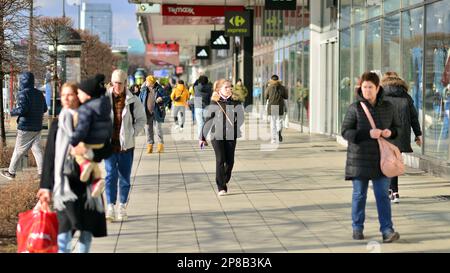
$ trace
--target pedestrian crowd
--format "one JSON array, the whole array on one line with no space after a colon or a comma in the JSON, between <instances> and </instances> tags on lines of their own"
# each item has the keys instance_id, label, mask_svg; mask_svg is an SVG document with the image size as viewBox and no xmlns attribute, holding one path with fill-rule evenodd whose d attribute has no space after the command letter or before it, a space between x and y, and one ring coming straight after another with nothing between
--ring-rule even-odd
<instances>
[{"instance_id":1,"label":"pedestrian crowd","mask_svg":"<svg viewBox=\"0 0 450 273\"><path fill-rule=\"evenodd\" d=\"M204 149L211 144L215 154L216 164L216 180L218 196L225 196L230 192L229 185L232 176L237 141L242 135L241 129L245 119L244 108L249 92L240 79L234 85L230 80L220 79L211 84L207 76L201 75L189 89L181 79L171 85L168 81L159 80L153 75L146 76L144 84L127 86L127 73L117 69L112 73L110 83L106 84L104 75L99 74L77 83L67 83L62 86L60 93L62 109L57 118L51 122L44 154L40 145L43 115L48 109L41 91L34 88L34 76L29 71L21 75L17 107L10 113L18 118L18 129L15 147L9 168L0 172L1 175L11 180L15 178L20 158L31 149L36 159L40 185L38 196L41 204L53 204L59 221L58 244L59 252L71 252L70 243L75 232L80 231L79 252L89 252L93 237L107 237L107 221L125 221L129 218L126 211L131 183L131 173L137 136L145 130L147 154L152 154L155 144L157 153L164 153L164 136L163 127L168 111L172 114L175 132L182 132L186 121L186 110L190 110L197 130L199 148ZM412 127L417 145L422 145L422 134L413 101L408 92L408 85L394 72L388 72L381 79L375 72L366 72L360 78L359 84L355 91L355 102L349 106L342 124L342 135L348 142L345 179L353 181L353 189L351 211L354 240L364 240L365 207L369 180L372 181L379 216L380 230L384 242L397 241L401 237L394 229L392 220L391 203L400 203L398 177L387 177L380 168L381 157L378 140L384 138L396 145L404 153L412 152L410 137ZM277 76L273 74L263 95L270 122L271 144L283 142L282 132L288 112L288 91ZM309 118L309 92L299 80L296 85L297 103L306 109ZM104 160L106 176L102 177L99 165ZM372 127L369 115L373 117L376 128Z\"/></svg>"}]
</instances>

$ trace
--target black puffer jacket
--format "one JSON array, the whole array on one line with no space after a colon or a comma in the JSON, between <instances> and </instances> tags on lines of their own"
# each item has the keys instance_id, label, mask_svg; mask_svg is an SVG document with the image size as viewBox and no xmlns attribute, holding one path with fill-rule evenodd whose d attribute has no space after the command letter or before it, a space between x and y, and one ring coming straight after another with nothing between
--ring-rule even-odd
<instances>
[{"instance_id":1,"label":"black puffer jacket","mask_svg":"<svg viewBox=\"0 0 450 273\"><path fill-rule=\"evenodd\" d=\"M208 84L202 85L200 82L198 85L194 87L195 93L195 98L201 98L201 107L204 108L208 106L210 104L212 93L213 92L211 83L206 83ZM198 107L196 104L195 107Z\"/></svg>"},{"instance_id":2,"label":"black puffer jacket","mask_svg":"<svg viewBox=\"0 0 450 273\"><path fill-rule=\"evenodd\" d=\"M401 127L398 133L400 135L393 142L400 150L402 152L413 152L411 145L411 128L412 126L415 136L417 137L422 135L416 109L415 109L413 100L407 92L408 88L407 84L399 77L391 76L383 78L381 84L385 91L385 95L384 100L392 103L400 120Z\"/></svg>"},{"instance_id":3,"label":"black puffer jacket","mask_svg":"<svg viewBox=\"0 0 450 273\"><path fill-rule=\"evenodd\" d=\"M78 108L78 122L73 135L70 140L71 145L75 146L81 141L87 144L104 144L112 135L113 126L110 114L112 110L110 100L105 96L89 100Z\"/></svg>"},{"instance_id":4,"label":"black puffer jacket","mask_svg":"<svg viewBox=\"0 0 450 273\"><path fill-rule=\"evenodd\" d=\"M18 116L18 129L25 131L42 131L43 114L47 111L47 105L44 97L41 91L40 91L33 87L35 82L33 73L26 72L20 75L20 83L17 101L17 107L11 111L11 116Z\"/></svg>"},{"instance_id":5,"label":"black puffer jacket","mask_svg":"<svg viewBox=\"0 0 450 273\"><path fill-rule=\"evenodd\" d=\"M356 178L373 179L383 176L380 166L380 156L378 142L370 137L371 126L360 103L361 101L367 105L378 129L390 129L392 133L390 139L395 139L400 126L398 117L395 113L395 109L391 103L387 101L383 101L383 90L381 87L377 97L377 101L374 107L366 100L362 96L360 87L357 92L357 101L350 105L347 112L342 125L342 135L348 142L345 176L345 180L352 180Z\"/></svg>"}]
</instances>

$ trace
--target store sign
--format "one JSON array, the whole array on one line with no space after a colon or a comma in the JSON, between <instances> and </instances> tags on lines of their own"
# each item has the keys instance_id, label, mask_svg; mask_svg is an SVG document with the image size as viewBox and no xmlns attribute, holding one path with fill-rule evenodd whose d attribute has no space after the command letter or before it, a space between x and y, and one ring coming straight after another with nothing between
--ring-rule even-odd
<instances>
[{"instance_id":1,"label":"store sign","mask_svg":"<svg viewBox=\"0 0 450 273\"><path fill-rule=\"evenodd\" d=\"M241 6L211 6L189 5L164 4L162 6L162 16L189 16L212 17L224 17L224 13L227 11L243 11L245 7Z\"/></svg>"},{"instance_id":2,"label":"store sign","mask_svg":"<svg viewBox=\"0 0 450 273\"><path fill-rule=\"evenodd\" d=\"M146 47L146 65L154 64L155 65L179 65L179 44L148 44Z\"/></svg>"},{"instance_id":3,"label":"store sign","mask_svg":"<svg viewBox=\"0 0 450 273\"><path fill-rule=\"evenodd\" d=\"M296 0L265 0L265 10L296 10L296 4L297 6Z\"/></svg>"},{"instance_id":4,"label":"store sign","mask_svg":"<svg viewBox=\"0 0 450 273\"><path fill-rule=\"evenodd\" d=\"M196 55L195 53L196 59L201 59L199 60L205 59L209 59L210 57L210 47L206 46L196 46Z\"/></svg>"},{"instance_id":5,"label":"store sign","mask_svg":"<svg viewBox=\"0 0 450 273\"><path fill-rule=\"evenodd\" d=\"M284 26L283 23L283 17L280 15L270 11L264 11L263 14L263 19L262 36L267 37L277 37L282 35Z\"/></svg>"},{"instance_id":6,"label":"store sign","mask_svg":"<svg viewBox=\"0 0 450 273\"><path fill-rule=\"evenodd\" d=\"M224 25L224 13L227 11L243 11L245 6L211 6L189 5L163 4L162 7L162 19L163 25Z\"/></svg>"},{"instance_id":7,"label":"store sign","mask_svg":"<svg viewBox=\"0 0 450 273\"><path fill-rule=\"evenodd\" d=\"M252 25L250 21L250 15L248 11L236 12L232 11L229 11L225 12L225 32L226 36L230 37L233 36L242 36L246 37L250 36L250 33Z\"/></svg>"},{"instance_id":8,"label":"store sign","mask_svg":"<svg viewBox=\"0 0 450 273\"><path fill-rule=\"evenodd\" d=\"M230 47L230 38L226 36L225 35L225 31L211 31L211 49L229 49Z\"/></svg>"}]
</instances>

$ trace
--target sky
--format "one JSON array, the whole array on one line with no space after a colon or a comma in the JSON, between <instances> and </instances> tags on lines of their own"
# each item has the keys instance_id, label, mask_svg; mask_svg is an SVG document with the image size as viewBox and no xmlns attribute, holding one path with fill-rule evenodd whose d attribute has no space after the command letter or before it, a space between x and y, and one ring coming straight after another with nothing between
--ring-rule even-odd
<instances>
[{"instance_id":1,"label":"sky","mask_svg":"<svg viewBox=\"0 0 450 273\"><path fill-rule=\"evenodd\" d=\"M128 39L141 39L137 28L135 12L135 4L128 4L128 0L83 0L83 2L94 3L110 3L112 8L113 16L113 46L128 46ZM38 7L36 14L44 16L62 16L62 10L63 0L34 0L35 6ZM78 27L78 7L70 4L81 0L64 0L66 4L66 16L73 18L74 27Z\"/></svg>"}]
</instances>

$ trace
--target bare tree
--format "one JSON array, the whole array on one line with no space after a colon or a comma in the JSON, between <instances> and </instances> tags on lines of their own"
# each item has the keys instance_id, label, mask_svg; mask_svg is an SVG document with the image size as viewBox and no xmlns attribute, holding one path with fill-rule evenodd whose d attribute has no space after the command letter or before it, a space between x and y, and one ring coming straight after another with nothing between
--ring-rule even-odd
<instances>
[{"instance_id":1,"label":"bare tree","mask_svg":"<svg viewBox=\"0 0 450 273\"><path fill-rule=\"evenodd\" d=\"M39 36L40 41L46 44L53 46L54 50L49 52L50 56L53 58L54 72L54 76L53 78L54 82L53 99L52 106L52 117L55 118L56 114L56 100L59 80L57 67L58 55L58 45L59 45L67 40L70 33L69 29L72 27L72 22L70 18L62 17L43 17L37 20L35 28L36 32Z\"/></svg>"},{"instance_id":2,"label":"bare tree","mask_svg":"<svg viewBox=\"0 0 450 273\"><path fill-rule=\"evenodd\" d=\"M85 42L82 44L81 63L81 77L83 80L94 75L98 73L104 74L108 80L112 73L113 64L115 60L110 47L106 44L100 41L99 37L97 35L93 35L88 32L89 31L81 30L79 31L81 38Z\"/></svg>"},{"instance_id":3,"label":"bare tree","mask_svg":"<svg viewBox=\"0 0 450 273\"><path fill-rule=\"evenodd\" d=\"M14 44L22 35L22 31L26 26L25 12L29 7L30 2L21 0L0 0L0 74L0 87L3 87L4 75L11 71L11 67L15 62L15 57L12 53L12 48ZM1 147L6 146L6 135L5 130L3 100L3 93L0 89L0 143Z\"/></svg>"}]
</instances>

